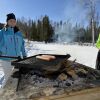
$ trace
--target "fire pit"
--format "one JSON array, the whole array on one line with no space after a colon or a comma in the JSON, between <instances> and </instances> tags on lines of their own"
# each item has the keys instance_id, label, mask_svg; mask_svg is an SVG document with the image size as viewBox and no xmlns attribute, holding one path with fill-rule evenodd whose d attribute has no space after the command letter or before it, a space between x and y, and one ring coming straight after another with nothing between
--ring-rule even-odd
<instances>
[{"instance_id":1,"label":"fire pit","mask_svg":"<svg viewBox=\"0 0 100 100\"><path fill-rule=\"evenodd\" d=\"M23 83L25 85L20 85L21 88L19 89L23 88L28 85L34 86L39 88L41 90L39 91L40 93L42 89L43 91L41 92L45 93L40 95L49 95L62 93L66 91L68 92L71 91L76 91L88 88L92 88L95 87L100 86L100 72L87 66L77 63L78 62L68 60L69 56L70 57L69 53L68 55L53 55L57 58L54 60L50 61L46 61L38 59L36 59L36 56L29 57L22 60L19 60L12 62L12 65L19 69L18 74L18 83L16 91L17 90L18 92L19 85L19 83ZM17 74L15 73L17 72L13 73L13 76ZM50 90L50 91L48 90L49 88Z\"/></svg>"},{"instance_id":2,"label":"fire pit","mask_svg":"<svg viewBox=\"0 0 100 100\"><path fill-rule=\"evenodd\" d=\"M16 66L14 67L19 69L19 74L18 79L19 77L17 89L18 90L19 83L21 79L21 74L26 74L30 71L28 70L33 70L36 74L44 76L46 73L44 73L48 71L49 72L57 72L57 70L60 70L61 66L61 62L65 59L67 59L71 56L69 54L65 55L53 55L57 58L52 61L47 61L35 58L37 57L35 56L39 56L43 54L38 54L40 55L31 56L33 57L28 57L24 59L11 62L13 63L12 64L12 65Z\"/></svg>"}]
</instances>

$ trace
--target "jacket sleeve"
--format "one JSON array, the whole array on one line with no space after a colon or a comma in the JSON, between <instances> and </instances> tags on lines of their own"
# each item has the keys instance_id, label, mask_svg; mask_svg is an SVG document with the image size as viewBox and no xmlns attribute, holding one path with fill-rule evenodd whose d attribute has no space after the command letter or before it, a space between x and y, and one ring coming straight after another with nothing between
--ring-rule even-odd
<instances>
[{"instance_id":1,"label":"jacket sleeve","mask_svg":"<svg viewBox=\"0 0 100 100\"><path fill-rule=\"evenodd\" d=\"M25 46L25 42L23 38L23 35L22 37L22 42L21 51L23 56L28 56L26 55Z\"/></svg>"},{"instance_id":2,"label":"jacket sleeve","mask_svg":"<svg viewBox=\"0 0 100 100\"><path fill-rule=\"evenodd\" d=\"M99 50L100 48L100 33L97 41L96 44L96 46Z\"/></svg>"},{"instance_id":3,"label":"jacket sleeve","mask_svg":"<svg viewBox=\"0 0 100 100\"><path fill-rule=\"evenodd\" d=\"M4 43L3 33L1 29L0 32L0 55L2 55L2 51L1 48L3 47Z\"/></svg>"}]
</instances>

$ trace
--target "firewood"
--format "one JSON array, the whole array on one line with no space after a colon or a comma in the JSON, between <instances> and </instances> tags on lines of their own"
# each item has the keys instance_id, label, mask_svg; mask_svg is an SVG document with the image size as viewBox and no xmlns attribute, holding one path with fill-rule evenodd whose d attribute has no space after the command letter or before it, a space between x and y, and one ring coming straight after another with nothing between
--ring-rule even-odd
<instances>
[{"instance_id":1,"label":"firewood","mask_svg":"<svg viewBox=\"0 0 100 100\"><path fill-rule=\"evenodd\" d=\"M87 74L87 71L86 70L82 68L78 68L76 71L76 73L81 72L85 74Z\"/></svg>"},{"instance_id":2,"label":"firewood","mask_svg":"<svg viewBox=\"0 0 100 100\"><path fill-rule=\"evenodd\" d=\"M62 62L62 64L63 70L61 72L73 70L75 69L72 67L76 60L73 61L73 62L66 60Z\"/></svg>"},{"instance_id":3,"label":"firewood","mask_svg":"<svg viewBox=\"0 0 100 100\"><path fill-rule=\"evenodd\" d=\"M77 79L78 77L76 73L75 74L75 70L69 70L71 71L67 71L67 74L71 76L73 79Z\"/></svg>"},{"instance_id":4,"label":"firewood","mask_svg":"<svg viewBox=\"0 0 100 100\"><path fill-rule=\"evenodd\" d=\"M66 74L62 73L58 76L58 79L62 81L67 80L67 78L68 78Z\"/></svg>"}]
</instances>

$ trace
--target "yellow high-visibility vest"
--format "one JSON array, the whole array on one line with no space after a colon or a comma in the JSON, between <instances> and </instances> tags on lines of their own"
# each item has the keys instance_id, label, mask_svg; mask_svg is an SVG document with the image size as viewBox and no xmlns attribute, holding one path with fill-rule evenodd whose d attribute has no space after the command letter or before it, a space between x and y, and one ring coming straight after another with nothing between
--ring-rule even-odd
<instances>
[{"instance_id":1,"label":"yellow high-visibility vest","mask_svg":"<svg viewBox=\"0 0 100 100\"><path fill-rule=\"evenodd\" d=\"M99 50L100 48L100 33L97 41L96 44L96 46Z\"/></svg>"}]
</instances>

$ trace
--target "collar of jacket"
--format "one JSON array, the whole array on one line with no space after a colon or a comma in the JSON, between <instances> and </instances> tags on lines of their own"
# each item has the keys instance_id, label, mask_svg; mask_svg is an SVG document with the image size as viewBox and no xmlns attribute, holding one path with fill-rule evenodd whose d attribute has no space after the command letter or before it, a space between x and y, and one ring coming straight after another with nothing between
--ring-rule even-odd
<instances>
[{"instance_id":1,"label":"collar of jacket","mask_svg":"<svg viewBox=\"0 0 100 100\"><path fill-rule=\"evenodd\" d=\"M13 32L14 34L14 28L10 27L5 27L4 30L9 32Z\"/></svg>"}]
</instances>

